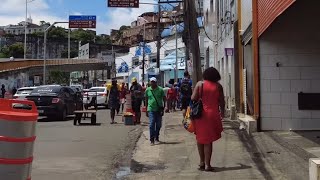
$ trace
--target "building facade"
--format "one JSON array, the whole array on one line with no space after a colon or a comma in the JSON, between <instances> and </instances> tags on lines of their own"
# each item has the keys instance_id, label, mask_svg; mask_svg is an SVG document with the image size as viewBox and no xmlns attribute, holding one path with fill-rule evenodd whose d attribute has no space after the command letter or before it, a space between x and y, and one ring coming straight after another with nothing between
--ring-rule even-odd
<instances>
[{"instance_id":1,"label":"building facade","mask_svg":"<svg viewBox=\"0 0 320 180\"><path fill-rule=\"evenodd\" d=\"M240 63L244 65L239 67L240 75L245 73L243 90L244 94L241 103L247 108L247 114L257 121L258 130L320 130L320 104L318 101L320 97L320 60L319 62L320 46L318 45L319 35L313 31L320 27L320 23L316 19L317 8L320 4L320 2L314 1L276 0L271 2L264 0L243 0L240 9L241 23L239 27L241 47L243 54Z\"/></svg>"},{"instance_id":2,"label":"building facade","mask_svg":"<svg viewBox=\"0 0 320 180\"><path fill-rule=\"evenodd\" d=\"M224 86L225 97L227 104L226 108L229 115L234 119L236 118L236 84L238 77L236 73L235 68L239 65L235 62L237 60L235 55L237 51L235 44L236 44L236 35L235 35L238 30L237 25L237 2L233 0L212 0L208 1L205 1L203 5L204 17L205 32L204 39L204 47L205 67L215 66L219 70L222 78L220 83Z\"/></svg>"},{"instance_id":3,"label":"building facade","mask_svg":"<svg viewBox=\"0 0 320 180\"><path fill-rule=\"evenodd\" d=\"M28 18L28 20L26 22L24 21L21 22L16 25L8 25L4 27L4 32L5 30L6 34L11 34L16 35L25 34L25 24L27 24L27 30L26 34L41 33L43 33L48 26L49 28L49 24L45 23L46 24L38 25L33 23L31 18Z\"/></svg>"}]
</instances>

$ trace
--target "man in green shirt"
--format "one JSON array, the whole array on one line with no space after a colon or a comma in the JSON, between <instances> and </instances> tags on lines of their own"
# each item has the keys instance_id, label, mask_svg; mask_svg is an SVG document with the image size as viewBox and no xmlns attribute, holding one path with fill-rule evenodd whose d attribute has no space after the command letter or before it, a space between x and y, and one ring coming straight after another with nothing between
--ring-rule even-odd
<instances>
[{"instance_id":1,"label":"man in green shirt","mask_svg":"<svg viewBox=\"0 0 320 180\"><path fill-rule=\"evenodd\" d=\"M147 88L145 93L147 110L146 115L149 119L149 125L150 137L151 145L157 144L161 143L159 141L159 133L161 128L162 122L163 110L165 106L166 97L162 87L158 86L157 84L157 80L155 77L151 77L153 78L150 78L151 86Z\"/></svg>"}]
</instances>

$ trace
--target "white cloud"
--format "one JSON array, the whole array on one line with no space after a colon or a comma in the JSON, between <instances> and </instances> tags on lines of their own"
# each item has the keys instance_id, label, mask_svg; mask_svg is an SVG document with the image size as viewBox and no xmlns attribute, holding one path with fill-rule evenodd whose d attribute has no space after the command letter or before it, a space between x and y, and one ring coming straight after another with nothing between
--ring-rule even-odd
<instances>
[{"instance_id":1,"label":"white cloud","mask_svg":"<svg viewBox=\"0 0 320 180\"><path fill-rule=\"evenodd\" d=\"M145 12L154 12L154 11L156 8L156 6L152 5L140 5L140 7L138 8L134 8L130 9L126 8L111 8L107 9L109 10L107 15L109 18L109 22L108 20L107 25L105 28L105 32L108 34L110 34L110 30L113 29L119 29L122 25L126 25L130 26L133 21L137 19L138 16ZM156 3L156 0L150 0L148 1L153 1L149 3Z\"/></svg>"},{"instance_id":2,"label":"white cloud","mask_svg":"<svg viewBox=\"0 0 320 180\"><path fill-rule=\"evenodd\" d=\"M16 24L20 22L25 20L25 1L23 0L1 0L0 7L1 11L0 12L0 25L3 26L10 24ZM39 24L39 22L43 20L52 23L58 21L65 21L68 19L63 19L49 13L48 12L49 7L45 0L36 0L36 1L28 3L28 17L31 16L33 20L33 23L38 24ZM62 25L60 26L67 27L67 25L66 25Z\"/></svg>"}]
</instances>

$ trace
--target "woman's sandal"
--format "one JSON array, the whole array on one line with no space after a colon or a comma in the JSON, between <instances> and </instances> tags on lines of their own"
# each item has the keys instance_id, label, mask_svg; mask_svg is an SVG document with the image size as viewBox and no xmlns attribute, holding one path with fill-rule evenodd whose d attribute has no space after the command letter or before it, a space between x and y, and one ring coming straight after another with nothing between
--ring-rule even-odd
<instances>
[{"instance_id":1,"label":"woman's sandal","mask_svg":"<svg viewBox=\"0 0 320 180\"><path fill-rule=\"evenodd\" d=\"M205 165L199 165L199 166L198 170L201 171L205 171Z\"/></svg>"},{"instance_id":2,"label":"woman's sandal","mask_svg":"<svg viewBox=\"0 0 320 180\"><path fill-rule=\"evenodd\" d=\"M215 169L211 166L209 166L204 170L207 172L213 172L214 170Z\"/></svg>"}]
</instances>

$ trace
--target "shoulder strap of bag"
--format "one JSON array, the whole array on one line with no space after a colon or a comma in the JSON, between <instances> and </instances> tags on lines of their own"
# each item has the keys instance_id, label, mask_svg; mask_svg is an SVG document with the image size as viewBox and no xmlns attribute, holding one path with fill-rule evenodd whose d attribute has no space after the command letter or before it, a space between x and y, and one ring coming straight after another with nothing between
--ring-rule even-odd
<instances>
[{"instance_id":1,"label":"shoulder strap of bag","mask_svg":"<svg viewBox=\"0 0 320 180\"><path fill-rule=\"evenodd\" d=\"M156 103L158 107L162 107L160 106L159 105L157 99L154 94L152 89L151 92L153 96L155 99Z\"/></svg>"}]
</instances>

